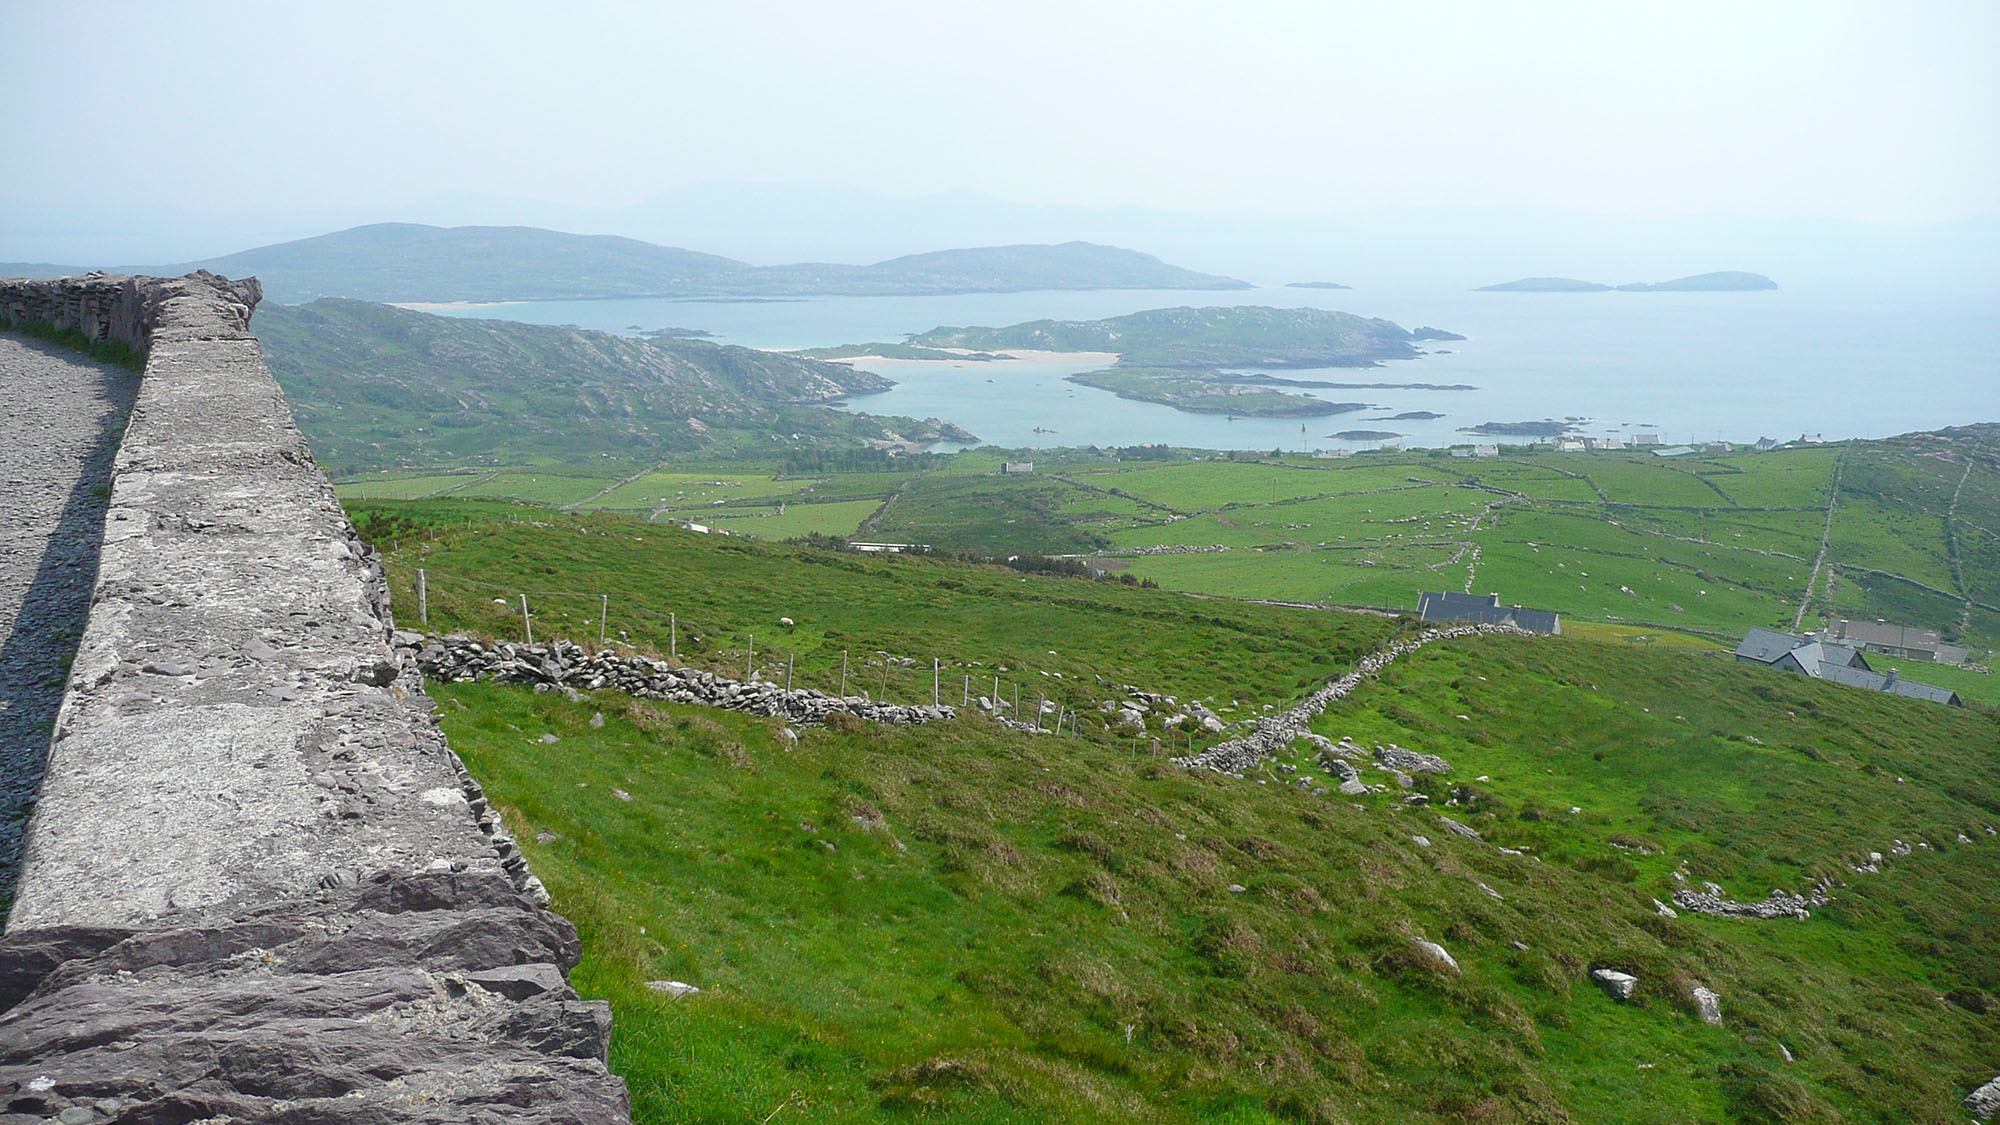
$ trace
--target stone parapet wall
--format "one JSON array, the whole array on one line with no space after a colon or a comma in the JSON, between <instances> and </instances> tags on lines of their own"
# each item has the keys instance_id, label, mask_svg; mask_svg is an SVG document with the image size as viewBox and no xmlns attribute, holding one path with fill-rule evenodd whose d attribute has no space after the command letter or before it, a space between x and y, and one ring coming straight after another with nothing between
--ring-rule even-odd
<instances>
[{"instance_id":1,"label":"stone parapet wall","mask_svg":"<svg viewBox=\"0 0 2000 1125\"><path fill-rule=\"evenodd\" d=\"M609 1011L578 1000L563 981L577 944L438 728L414 664L396 650L382 566L347 521L248 330L259 286L200 274L181 279L107 278L0 283L0 315L18 324L37 320L144 350L146 369L114 472L94 601L61 707L0 958L0 1115L112 1120L619 1121L626 1118L624 1086L604 1069Z\"/></svg>"}]
</instances>

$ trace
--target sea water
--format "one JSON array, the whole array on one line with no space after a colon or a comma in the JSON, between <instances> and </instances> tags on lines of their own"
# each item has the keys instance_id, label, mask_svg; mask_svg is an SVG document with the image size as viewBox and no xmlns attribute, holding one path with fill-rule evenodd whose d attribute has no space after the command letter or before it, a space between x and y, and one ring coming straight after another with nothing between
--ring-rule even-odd
<instances>
[{"instance_id":1,"label":"sea water","mask_svg":"<svg viewBox=\"0 0 2000 1125\"><path fill-rule=\"evenodd\" d=\"M862 362L898 384L886 393L854 397L847 409L952 421L992 444L1013 447L1168 444L1219 449L1361 449L1380 443L1329 436L1345 430L1388 431L1407 447L1526 439L1479 437L1466 431L1483 423L1565 421L1583 435L1659 434L1664 442L1869 437L2000 418L2000 304L1976 295L1825 292L1802 289L1736 293L1487 293L1437 287L1384 290L1068 291L909 297L844 297L775 301L602 300L527 302L449 311L454 314L628 332L669 326L707 331L720 342L781 349L900 339L942 325L1006 325L1033 319L1090 319L1177 305L1312 306L1451 330L1467 340L1423 344L1424 356L1368 368L1269 371L1279 377L1351 383L1467 384L1476 390L1275 388L1370 408L1302 419L1258 419L1189 413L1066 382L1066 376L1098 365L1037 356L999 363ZM1436 420L1387 420L1409 410L1443 414Z\"/></svg>"}]
</instances>

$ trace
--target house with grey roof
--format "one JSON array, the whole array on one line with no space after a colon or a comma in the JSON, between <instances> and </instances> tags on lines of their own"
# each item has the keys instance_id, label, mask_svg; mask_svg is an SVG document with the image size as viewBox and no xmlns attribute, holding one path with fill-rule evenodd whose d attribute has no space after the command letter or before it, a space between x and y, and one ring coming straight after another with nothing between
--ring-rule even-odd
<instances>
[{"instance_id":1,"label":"house with grey roof","mask_svg":"<svg viewBox=\"0 0 2000 1125\"><path fill-rule=\"evenodd\" d=\"M1793 634L1753 627L1735 650L1735 659L1864 690L1879 691L1959 707L1963 702L1949 689L1904 679L1893 669L1885 674L1871 669L1860 649L1812 634Z\"/></svg>"},{"instance_id":2,"label":"house with grey roof","mask_svg":"<svg viewBox=\"0 0 2000 1125\"><path fill-rule=\"evenodd\" d=\"M1841 619L1829 622L1825 635L1844 643L1868 650L1909 659L1954 664L1963 663L1969 653L1965 647L1944 643L1937 631L1880 621L1856 621Z\"/></svg>"},{"instance_id":3,"label":"house with grey roof","mask_svg":"<svg viewBox=\"0 0 2000 1125\"><path fill-rule=\"evenodd\" d=\"M1538 633L1560 634L1560 619L1556 612L1501 605L1497 592L1483 597L1468 594L1444 592L1438 593L1425 592L1420 595L1418 611L1422 621L1438 623L1474 623L1512 626Z\"/></svg>"}]
</instances>

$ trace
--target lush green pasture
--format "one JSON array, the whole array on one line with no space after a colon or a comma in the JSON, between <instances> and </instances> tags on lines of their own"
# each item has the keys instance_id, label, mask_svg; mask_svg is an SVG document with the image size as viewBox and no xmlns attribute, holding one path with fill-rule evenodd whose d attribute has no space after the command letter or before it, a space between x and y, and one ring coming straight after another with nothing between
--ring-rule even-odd
<instances>
[{"instance_id":1,"label":"lush green pasture","mask_svg":"<svg viewBox=\"0 0 2000 1125\"><path fill-rule=\"evenodd\" d=\"M1151 556L1120 560L1121 572L1156 581L1164 588L1249 598L1394 608L1414 613L1418 589L1457 589L1463 583L1464 565L1451 563L1456 551L1451 547L1370 546L1260 550L1232 548L1229 552Z\"/></svg>"},{"instance_id":2,"label":"lush green pasture","mask_svg":"<svg viewBox=\"0 0 2000 1125\"><path fill-rule=\"evenodd\" d=\"M1488 640L1436 646L1398 664L1315 723L1320 731L1444 754L1453 772L1417 782L1433 809L1406 807L1397 788L1358 799L1313 793L1273 766L1241 779L1185 773L1104 737L1033 738L972 719L916 729L809 729L787 747L768 720L601 695L581 702L481 684L437 687L446 728L585 940L575 986L614 1005L613 1068L629 1080L639 1122L742 1120L1460 1121L1957 1120L1956 1101L1989 1076L1999 1044L2000 922L1986 906L2000 890L2000 842L1984 836L2000 781L1994 717L1857 693L1690 653L1562 640ZM1851 880L1807 921L1760 922L1657 914L1677 866L1748 898L1832 873ZM1898 838L1931 845L1866 877L1845 866ZM1615 1004L1587 979L1601 965L1640 977L1634 1002ZM1696 982L1721 994L1722 1027L1703 1026L1685 997ZM1412 950L1418 937L1444 944L1460 971L1438 970ZM676 1001L644 986L658 978L691 982L703 991ZM1484 834L1470 841L1443 828L1438 808Z\"/></svg>"},{"instance_id":3,"label":"lush green pasture","mask_svg":"<svg viewBox=\"0 0 2000 1125\"><path fill-rule=\"evenodd\" d=\"M865 519L881 507L881 501L871 499L812 503L794 502L782 506L705 508L663 513L662 519L683 518L742 534L773 540L803 537L812 534L834 537L852 535Z\"/></svg>"},{"instance_id":4,"label":"lush green pasture","mask_svg":"<svg viewBox=\"0 0 2000 1125\"><path fill-rule=\"evenodd\" d=\"M1435 451L1360 455L1340 462L1294 457L1123 462L1089 451L1041 451L1033 475L1000 475L999 462L1016 454L980 451L891 472L784 477L765 466L717 464L662 468L588 501L591 508L670 513L771 539L815 532L912 543L985 556L1124 553L1147 547L1225 545L1227 553L1107 559L1110 567L1184 591L1285 600L1408 606L1425 589L1497 590L1505 600L1585 618L1732 634L1754 625L1790 625L1819 551L1836 469L1842 475L1828 558L1806 622L1837 616L1885 618L1964 637L1979 656L2000 636L2000 594L2000 474L1968 448L1925 438L1698 458L1660 459L1645 453L1515 454L1493 460L1454 458ZM404 498L462 486L464 495L572 504L606 483L515 468L479 480L440 475L363 481L342 488L345 496Z\"/></svg>"},{"instance_id":5,"label":"lush green pasture","mask_svg":"<svg viewBox=\"0 0 2000 1125\"><path fill-rule=\"evenodd\" d=\"M1696 470L1707 466L1675 459L1660 459L1647 454L1595 454L1579 456L1547 456L1540 459L1543 464L1557 465L1583 475L1600 489L1611 503L1649 506L1694 507L1730 506L1726 497L1697 474Z\"/></svg>"},{"instance_id":6,"label":"lush green pasture","mask_svg":"<svg viewBox=\"0 0 2000 1125\"><path fill-rule=\"evenodd\" d=\"M643 511L717 503L725 504L797 495L813 482L802 480L776 478L767 473L682 471L663 470L646 473L591 501L586 507L594 509Z\"/></svg>"},{"instance_id":7,"label":"lush green pasture","mask_svg":"<svg viewBox=\"0 0 2000 1125\"><path fill-rule=\"evenodd\" d=\"M484 474L455 473L451 474L395 475L373 475L348 480L336 485L336 493L343 499L419 499L447 491L462 488L482 478Z\"/></svg>"},{"instance_id":8,"label":"lush green pasture","mask_svg":"<svg viewBox=\"0 0 2000 1125\"><path fill-rule=\"evenodd\" d=\"M1832 469L1841 451L1831 448L1786 450L1782 455L1758 454L1720 459L1698 469L1702 476L1723 490L1739 506L1753 508L1824 508L1827 501Z\"/></svg>"},{"instance_id":9,"label":"lush green pasture","mask_svg":"<svg viewBox=\"0 0 2000 1125\"><path fill-rule=\"evenodd\" d=\"M663 655L674 648L683 662L743 674L754 640L759 674L782 679L789 660L797 683L832 690L846 652L852 689L911 703L930 701L932 659L940 660L947 697L956 702L969 675L975 685L999 675L1008 698L1017 685L1024 703L1042 695L1069 708L1110 698L1120 683L1207 701L1219 712L1294 699L1404 626L1381 617L1197 599L1105 580L1040 578L1003 567L916 556L866 556L701 534L615 515L544 515L524 523L493 521L449 527L432 540L426 528L454 516L459 504L356 504L352 513L371 539L402 544L387 555L395 604L409 618L417 567L426 570L431 629L521 637L519 595L528 594L537 636L596 642L603 595L609 597L608 636Z\"/></svg>"},{"instance_id":10,"label":"lush green pasture","mask_svg":"<svg viewBox=\"0 0 2000 1125\"><path fill-rule=\"evenodd\" d=\"M469 498L512 499L527 503L557 506L573 504L611 486L616 478L523 471L502 471L452 494Z\"/></svg>"},{"instance_id":11,"label":"lush green pasture","mask_svg":"<svg viewBox=\"0 0 2000 1125\"><path fill-rule=\"evenodd\" d=\"M1409 465L1359 465L1334 468L1311 462L1256 462L1204 461L1091 473L1087 479L1091 485L1121 491L1157 505L1185 513L1240 504L1266 504L1311 496L1407 486L1414 471Z\"/></svg>"}]
</instances>

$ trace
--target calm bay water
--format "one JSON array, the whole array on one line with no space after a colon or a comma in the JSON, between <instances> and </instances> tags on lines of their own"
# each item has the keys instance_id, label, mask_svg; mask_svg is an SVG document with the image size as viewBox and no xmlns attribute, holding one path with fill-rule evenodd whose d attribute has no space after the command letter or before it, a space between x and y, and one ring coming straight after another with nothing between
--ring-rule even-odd
<instances>
[{"instance_id":1,"label":"calm bay water","mask_svg":"<svg viewBox=\"0 0 2000 1125\"><path fill-rule=\"evenodd\" d=\"M670 326L708 330L720 341L773 349L898 339L941 325L1004 325L1037 318L1088 319L1175 305L1312 306L1387 318L1405 326L1431 325L1467 335L1467 341L1430 345L1433 354L1376 368L1271 372L1279 376L1340 382L1471 384L1478 390L1288 388L1339 402L1371 402L1373 409L1299 420L1253 420L1189 414L1065 382L1064 376L1091 367L1037 357L1016 362L947 364L870 361L863 365L899 381L893 391L853 399L850 409L954 421L992 444L1021 447L1165 443L1220 449L1365 448L1376 443L1329 437L1340 430L1392 430L1404 446L1439 446L1475 440L1459 430L1479 423L1578 418L1585 435L1657 431L1669 442L1824 434L1829 439L1878 436L2000 418L2000 305L1973 295L1873 296L1788 289L1763 293L1482 293L1437 289L1327 291L1270 288L1219 292L1159 291L1049 292L751 302L640 300L525 302L450 313L619 331ZM1431 421L1383 420L1406 410L1445 414Z\"/></svg>"}]
</instances>

